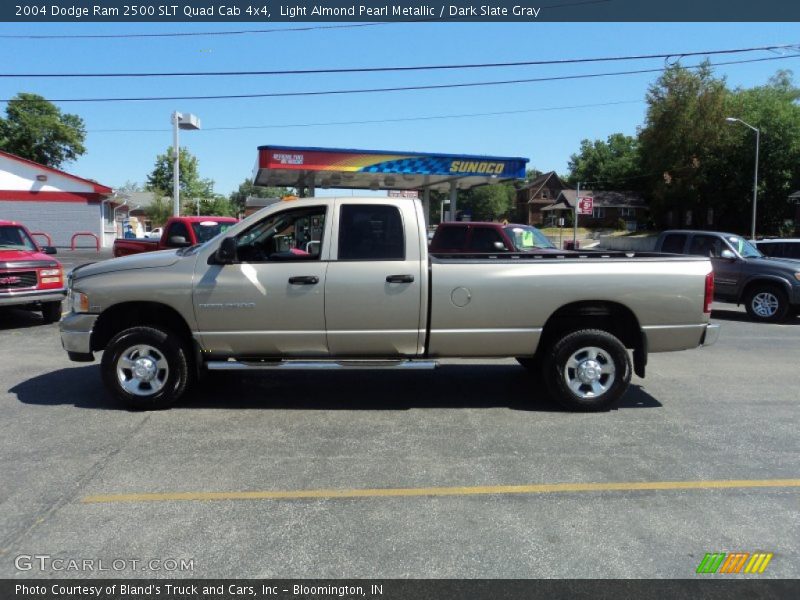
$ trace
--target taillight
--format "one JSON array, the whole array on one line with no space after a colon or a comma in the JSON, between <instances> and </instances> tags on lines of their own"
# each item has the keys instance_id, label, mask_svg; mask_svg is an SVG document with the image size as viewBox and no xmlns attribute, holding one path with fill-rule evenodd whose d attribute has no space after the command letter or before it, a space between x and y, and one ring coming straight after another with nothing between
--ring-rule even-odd
<instances>
[{"instance_id":1,"label":"taillight","mask_svg":"<svg viewBox=\"0 0 800 600\"><path fill-rule=\"evenodd\" d=\"M709 314L711 313L711 305L713 301L714 289L714 276L713 271L706 275L705 285L704 304L704 313Z\"/></svg>"}]
</instances>

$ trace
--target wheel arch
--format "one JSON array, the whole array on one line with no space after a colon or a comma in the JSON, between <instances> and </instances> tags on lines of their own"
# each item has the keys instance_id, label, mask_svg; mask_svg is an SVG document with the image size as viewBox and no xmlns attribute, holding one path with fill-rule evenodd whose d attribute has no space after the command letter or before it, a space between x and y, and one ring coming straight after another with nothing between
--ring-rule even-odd
<instances>
[{"instance_id":1,"label":"wheel arch","mask_svg":"<svg viewBox=\"0 0 800 600\"><path fill-rule=\"evenodd\" d=\"M111 339L120 332L131 327L140 326L150 326L160 328L171 332L177 335L186 343L188 348L192 347L192 334L189 325L180 313L174 308L162 303L143 301L133 301L116 304L103 311L98 318L93 329L91 339L91 351L97 351L104 350Z\"/></svg>"},{"instance_id":2,"label":"wheel arch","mask_svg":"<svg viewBox=\"0 0 800 600\"><path fill-rule=\"evenodd\" d=\"M647 339L634 312L627 306L619 302L604 300L591 300L570 303L560 307L548 317L539 340L538 352L545 351L560 339L571 332L583 329L599 329L607 332L618 338L626 348L633 350L634 373L644 378L647 359Z\"/></svg>"},{"instance_id":3,"label":"wheel arch","mask_svg":"<svg viewBox=\"0 0 800 600\"><path fill-rule=\"evenodd\" d=\"M745 281L738 299L738 303L743 303L752 289L757 286L766 284L771 285L776 285L781 288L783 292L787 295L787 298L791 298L791 284L788 280L778 276L764 275L756 275Z\"/></svg>"}]
</instances>

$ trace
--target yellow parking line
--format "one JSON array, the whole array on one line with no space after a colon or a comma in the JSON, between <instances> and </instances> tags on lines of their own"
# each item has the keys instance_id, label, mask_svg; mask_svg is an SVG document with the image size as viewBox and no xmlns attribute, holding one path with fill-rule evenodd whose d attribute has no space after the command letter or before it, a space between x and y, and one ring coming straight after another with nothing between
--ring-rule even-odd
<instances>
[{"instance_id":1,"label":"yellow parking line","mask_svg":"<svg viewBox=\"0 0 800 600\"><path fill-rule=\"evenodd\" d=\"M81 499L81 503L122 503L168 501L260 500L319 499L389 497L446 496L565 493L588 492L667 490L694 490L750 488L791 488L800 487L800 479L769 479L765 480L718 480L696 481L632 482L576 483L450 487L391 488L361 489L331 489L280 491L167 492L89 495Z\"/></svg>"}]
</instances>

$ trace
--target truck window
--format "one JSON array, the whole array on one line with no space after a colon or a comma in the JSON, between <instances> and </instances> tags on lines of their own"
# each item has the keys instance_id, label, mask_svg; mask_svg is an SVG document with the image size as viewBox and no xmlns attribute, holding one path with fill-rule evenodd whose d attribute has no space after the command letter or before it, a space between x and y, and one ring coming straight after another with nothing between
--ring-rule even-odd
<instances>
[{"instance_id":1,"label":"truck window","mask_svg":"<svg viewBox=\"0 0 800 600\"><path fill-rule=\"evenodd\" d=\"M326 210L324 206L283 211L265 218L237 236L237 256L241 262L252 262L306 260L319 260L323 238Z\"/></svg>"},{"instance_id":2,"label":"truck window","mask_svg":"<svg viewBox=\"0 0 800 600\"><path fill-rule=\"evenodd\" d=\"M725 249L722 242L718 237L706 235L694 235L691 241L688 254L692 255L708 257L720 257L722 249Z\"/></svg>"},{"instance_id":3,"label":"truck window","mask_svg":"<svg viewBox=\"0 0 800 600\"><path fill-rule=\"evenodd\" d=\"M437 250L460 250L465 247L468 230L468 227L452 227L444 226L436 233L435 240L435 246Z\"/></svg>"},{"instance_id":4,"label":"truck window","mask_svg":"<svg viewBox=\"0 0 800 600\"><path fill-rule=\"evenodd\" d=\"M339 241L338 256L339 260L405 260L405 245L402 219L398 207L385 205L342 205L340 212Z\"/></svg>"},{"instance_id":5,"label":"truck window","mask_svg":"<svg viewBox=\"0 0 800 600\"><path fill-rule=\"evenodd\" d=\"M497 230L487 227L477 227L472 229L472 234L468 249L474 252L485 253L496 252L499 250L494 246L495 242L501 242L505 248L504 240Z\"/></svg>"},{"instance_id":6,"label":"truck window","mask_svg":"<svg viewBox=\"0 0 800 600\"><path fill-rule=\"evenodd\" d=\"M681 254L683 253L687 236L686 234L667 234L662 241L661 251L665 253Z\"/></svg>"},{"instance_id":7,"label":"truck window","mask_svg":"<svg viewBox=\"0 0 800 600\"><path fill-rule=\"evenodd\" d=\"M183 237L187 242L191 242L192 238L187 227L184 223L180 221L176 221L171 224L167 234L165 246L172 246L170 240L172 237L179 236Z\"/></svg>"}]
</instances>

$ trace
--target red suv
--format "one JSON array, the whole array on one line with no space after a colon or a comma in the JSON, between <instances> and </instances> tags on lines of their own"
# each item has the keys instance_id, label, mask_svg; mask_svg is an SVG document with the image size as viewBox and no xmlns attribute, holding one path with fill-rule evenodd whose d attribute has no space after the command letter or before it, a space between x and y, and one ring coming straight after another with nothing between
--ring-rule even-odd
<instances>
[{"instance_id":1,"label":"red suv","mask_svg":"<svg viewBox=\"0 0 800 600\"><path fill-rule=\"evenodd\" d=\"M516 224L505 224L493 222L444 222L438 226L429 246L430 253L485 253L508 252L561 252L550 242L546 236L533 226Z\"/></svg>"},{"instance_id":2,"label":"red suv","mask_svg":"<svg viewBox=\"0 0 800 600\"><path fill-rule=\"evenodd\" d=\"M0 220L0 307L15 306L40 310L46 323L51 323L61 320L61 304L66 294L63 269L60 263L49 256L56 253L56 249L48 246L40 248L34 241L27 229L19 223Z\"/></svg>"}]
</instances>

